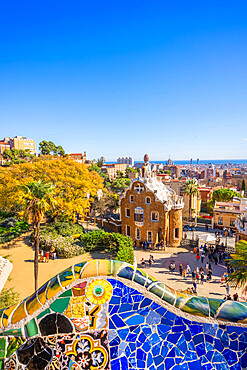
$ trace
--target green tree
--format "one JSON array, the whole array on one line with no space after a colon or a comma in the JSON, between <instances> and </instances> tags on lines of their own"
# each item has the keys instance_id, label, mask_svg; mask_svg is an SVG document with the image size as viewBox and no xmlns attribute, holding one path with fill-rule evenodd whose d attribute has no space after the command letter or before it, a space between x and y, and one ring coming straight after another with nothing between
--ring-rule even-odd
<instances>
[{"instance_id":1,"label":"green tree","mask_svg":"<svg viewBox=\"0 0 247 370\"><path fill-rule=\"evenodd\" d=\"M241 291L245 293L247 292L247 242L243 240L242 240L237 243L236 244L235 249L236 247L236 253L232 255L232 259L228 259L226 262L234 269L234 272L230 274L227 278L227 282L232 286L235 288L239 287L243 290Z\"/></svg>"},{"instance_id":2,"label":"green tree","mask_svg":"<svg viewBox=\"0 0 247 370\"><path fill-rule=\"evenodd\" d=\"M198 194L199 192L197 185L197 181L194 179L190 179L192 180L187 180L183 188L183 193L188 195L189 197L189 217L191 220L191 216L192 210L191 208L192 204L192 197Z\"/></svg>"},{"instance_id":3,"label":"green tree","mask_svg":"<svg viewBox=\"0 0 247 370\"><path fill-rule=\"evenodd\" d=\"M105 161L105 159L102 155L97 161L98 166L101 167L102 167L102 166Z\"/></svg>"},{"instance_id":4,"label":"green tree","mask_svg":"<svg viewBox=\"0 0 247 370\"><path fill-rule=\"evenodd\" d=\"M244 195L246 194L246 184L245 179L242 179L241 189Z\"/></svg>"},{"instance_id":5,"label":"green tree","mask_svg":"<svg viewBox=\"0 0 247 370\"><path fill-rule=\"evenodd\" d=\"M25 215L29 220L33 222L34 232L34 244L35 250L34 267L35 289L36 291L38 288L38 264L39 244L39 240L40 224L45 213L50 210L53 206L55 202L53 195L54 191L54 187L52 184L43 182L39 180L38 182L31 182L23 186L22 189L24 190L26 197L25 196L26 206Z\"/></svg>"},{"instance_id":6,"label":"green tree","mask_svg":"<svg viewBox=\"0 0 247 370\"><path fill-rule=\"evenodd\" d=\"M51 141L48 142L44 140L43 141L39 143L39 149L42 155L52 155L50 154L64 156L65 154L65 152L62 146L61 145L57 146Z\"/></svg>"},{"instance_id":7,"label":"green tree","mask_svg":"<svg viewBox=\"0 0 247 370\"><path fill-rule=\"evenodd\" d=\"M238 196L236 197L240 197L240 194L237 192L230 189L224 188L223 189L219 189L213 192L213 194L212 199L215 201L224 202L228 202L232 201L233 197Z\"/></svg>"}]
</instances>

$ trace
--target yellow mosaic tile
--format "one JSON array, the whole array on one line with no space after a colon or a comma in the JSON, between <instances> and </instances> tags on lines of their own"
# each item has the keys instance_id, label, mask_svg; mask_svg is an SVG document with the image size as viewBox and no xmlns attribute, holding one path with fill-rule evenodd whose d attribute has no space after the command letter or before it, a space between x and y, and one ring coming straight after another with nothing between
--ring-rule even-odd
<instances>
[{"instance_id":1,"label":"yellow mosaic tile","mask_svg":"<svg viewBox=\"0 0 247 370\"><path fill-rule=\"evenodd\" d=\"M51 279L49 286L47 290L46 295L47 300L51 299L54 296L60 291L62 290L62 288L59 283L58 277L56 275L55 277Z\"/></svg>"},{"instance_id":2,"label":"yellow mosaic tile","mask_svg":"<svg viewBox=\"0 0 247 370\"><path fill-rule=\"evenodd\" d=\"M83 268L87 262L88 261L84 261L84 262L77 264L73 266L74 270L74 273L75 279L79 279L80 277L81 272Z\"/></svg>"},{"instance_id":3,"label":"yellow mosaic tile","mask_svg":"<svg viewBox=\"0 0 247 370\"><path fill-rule=\"evenodd\" d=\"M36 295L36 291L31 297L29 297L26 303L26 309L29 315L31 315L38 310L41 306L41 305Z\"/></svg>"},{"instance_id":4,"label":"yellow mosaic tile","mask_svg":"<svg viewBox=\"0 0 247 370\"><path fill-rule=\"evenodd\" d=\"M116 275L120 268L121 267L124 265L124 262L121 261L117 261L113 260L112 263L112 275L115 276L116 276Z\"/></svg>"},{"instance_id":5,"label":"yellow mosaic tile","mask_svg":"<svg viewBox=\"0 0 247 370\"><path fill-rule=\"evenodd\" d=\"M49 280L48 282L43 285L37 292L37 294L38 298L41 303L41 304L45 304L46 302L46 291L48 286L50 282Z\"/></svg>"},{"instance_id":6,"label":"yellow mosaic tile","mask_svg":"<svg viewBox=\"0 0 247 370\"><path fill-rule=\"evenodd\" d=\"M95 276L97 276L97 260L92 260L94 261L89 261L85 266L82 272L81 273L80 278L85 278Z\"/></svg>"},{"instance_id":7,"label":"yellow mosaic tile","mask_svg":"<svg viewBox=\"0 0 247 370\"><path fill-rule=\"evenodd\" d=\"M75 279L73 273L73 266L65 270L61 273L59 275L60 283L62 287L65 287L72 283Z\"/></svg>"},{"instance_id":8,"label":"yellow mosaic tile","mask_svg":"<svg viewBox=\"0 0 247 370\"><path fill-rule=\"evenodd\" d=\"M10 323L11 323L11 319L10 321L9 319L12 313L16 308L16 307L20 304L18 303L16 304L12 306L11 306L4 311L2 318L2 326L5 327Z\"/></svg>"},{"instance_id":9,"label":"yellow mosaic tile","mask_svg":"<svg viewBox=\"0 0 247 370\"><path fill-rule=\"evenodd\" d=\"M15 324L26 317L27 315L26 308L25 310L26 302L27 301L22 301L24 302L21 302L13 314L11 321L13 325L14 324Z\"/></svg>"},{"instance_id":10,"label":"yellow mosaic tile","mask_svg":"<svg viewBox=\"0 0 247 370\"><path fill-rule=\"evenodd\" d=\"M109 260L98 260L98 275L107 276L109 276L111 273L111 261Z\"/></svg>"}]
</instances>

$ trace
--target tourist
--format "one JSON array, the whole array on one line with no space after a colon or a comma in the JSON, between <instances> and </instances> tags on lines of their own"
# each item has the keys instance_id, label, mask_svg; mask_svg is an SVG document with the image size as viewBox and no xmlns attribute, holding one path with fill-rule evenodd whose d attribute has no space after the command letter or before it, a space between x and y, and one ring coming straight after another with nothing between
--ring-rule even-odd
<instances>
[{"instance_id":1,"label":"tourist","mask_svg":"<svg viewBox=\"0 0 247 370\"><path fill-rule=\"evenodd\" d=\"M196 277L196 273L195 269L192 273L192 281L195 281Z\"/></svg>"},{"instance_id":2,"label":"tourist","mask_svg":"<svg viewBox=\"0 0 247 370\"><path fill-rule=\"evenodd\" d=\"M209 265L207 261L206 265L205 269L206 267L206 273L208 273Z\"/></svg>"},{"instance_id":3,"label":"tourist","mask_svg":"<svg viewBox=\"0 0 247 370\"><path fill-rule=\"evenodd\" d=\"M45 251L45 262L48 263L49 261L49 254L51 254L47 251L46 253Z\"/></svg>"},{"instance_id":4,"label":"tourist","mask_svg":"<svg viewBox=\"0 0 247 370\"><path fill-rule=\"evenodd\" d=\"M239 300L238 295L238 293L234 293L236 294L233 294L233 299L234 301L238 301Z\"/></svg>"},{"instance_id":5,"label":"tourist","mask_svg":"<svg viewBox=\"0 0 247 370\"><path fill-rule=\"evenodd\" d=\"M202 252L201 257L201 262L203 263L204 262L204 258L205 256L204 252Z\"/></svg>"},{"instance_id":6,"label":"tourist","mask_svg":"<svg viewBox=\"0 0 247 370\"><path fill-rule=\"evenodd\" d=\"M44 255L43 250L39 250L39 262L44 262Z\"/></svg>"},{"instance_id":7,"label":"tourist","mask_svg":"<svg viewBox=\"0 0 247 370\"><path fill-rule=\"evenodd\" d=\"M141 260L141 266L144 267L145 267L145 261L143 257Z\"/></svg>"},{"instance_id":8,"label":"tourist","mask_svg":"<svg viewBox=\"0 0 247 370\"><path fill-rule=\"evenodd\" d=\"M204 278L204 271L202 270L200 275L201 279L201 284L203 284Z\"/></svg>"},{"instance_id":9,"label":"tourist","mask_svg":"<svg viewBox=\"0 0 247 370\"><path fill-rule=\"evenodd\" d=\"M196 295L197 293L197 283L195 280L193 283L193 291Z\"/></svg>"},{"instance_id":10,"label":"tourist","mask_svg":"<svg viewBox=\"0 0 247 370\"><path fill-rule=\"evenodd\" d=\"M208 272L207 279L209 281L211 281L212 277L212 271L210 268Z\"/></svg>"},{"instance_id":11,"label":"tourist","mask_svg":"<svg viewBox=\"0 0 247 370\"><path fill-rule=\"evenodd\" d=\"M226 285L226 295L229 296L230 294L230 287L228 283Z\"/></svg>"},{"instance_id":12,"label":"tourist","mask_svg":"<svg viewBox=\"0 0 247 370\"><path fill-rule=\"evenodd\" d=\"M187 265L187 267L186 272L188 276L191 272L191 269L189 265Z\"/></svg>"},{"instance_id":13,"label":"tourist","mask_svg":"<svg viewBox=\"0 0 247 370\"><path fill-rule=\"evenodd\" d=\"M135 239L133 246L134 250L136 249L137 243Z\"/></svg>"},{"instance_id":14,"label":"tourist","mask_svg":"<svg viewBox=\"0 0 247 370\"><path fill-rule=\"evenodd\" d=\"M50 250L50 253L51 259L55 259L54 253L56 255L54 246L52 246Z\"/></svg>"},{"instance_id":15,"label":"tourist","mask_svg":"<svg viewBox=\"0 0 247 370\"><path fill-rule=\"evenodd\" d=\"M183 269L182 275L185 280L186 278L186 269Z\"/></svg>"},{"instance_id":16,"label":"tourist","mask_svg":"<svg viewBox=\"0 0 247 370\"><path fill-rule=\"evenodd\" d=\"M180 264L179 267L179 271L181 276L182 276L183 268L182 264Z\"/></svg>"},{"instance_id":17,"label":"tourist","mask_svg":"<svg viewBox=\"0 0 247 370\"><path fill-rule=\"evenodd\" d=\"M184 237L185 240L187 238L187 234L185 232Z\"/></svg>"}]
</instances>

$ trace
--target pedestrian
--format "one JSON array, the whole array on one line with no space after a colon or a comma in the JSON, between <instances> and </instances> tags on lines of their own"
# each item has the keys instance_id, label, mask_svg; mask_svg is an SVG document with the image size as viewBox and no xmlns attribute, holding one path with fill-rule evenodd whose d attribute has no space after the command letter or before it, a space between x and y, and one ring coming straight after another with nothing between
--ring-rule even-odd
<instances>
[{"instance_id":1,"label":"pedestrian","mask_svg":"<svg viewBox=\"0 0 247 370\"><path fill-rule=\"evenodd\" d=\"M204 278L204 271L201 271L201 284L203 284Z\"/></svg>"},{"instance_id":2,"label":"pedestrian","mask_svg":"<svg viewBox=\"0 0 247 370\"><path fill-rule=\"evenodd\" d=\"M212 277L212 271L213 270L209 269L207 277L208 281L211 281Z\"/></svg>"},{"instance_id":3,"label":"pedestrian","mask_svg":"<svg viewBox=\"0 0 247 370\"><path fill-rule=\"evenodd\" d=\"M218 258L216 254L214 258L215 264L216 266L218 263Z\"/></svg>"},{"instance_id":4,"label":"pedestrian","mask_svg":"<svg viewBox=\"0 0 247 370\"><path fill-rule=\"evenodd\" d=\"M142 267L145 267L145 261L143 257L141 260L141 263Z\"/></svg>"},{"instance_id":5,"label":"pedestrian","mask_svg":"<svg viewBox=\"0 0 247 370\"><path fill-rule=\"evenodd\" d=\"M185 232L184 237L185 240L187 238L187 234Z\"/></svg>"},{"instance_id":6,"label":"pedestrian","mask_svg":"<svg viewBox=\"0 0 247 370\"><path fill-rule=\"evenodd\" d=\"M134 250L136 249L137 243L135 239L133 246Z\"/></svg>"},{"instance_id":7,"label":"pedestrian","mask_svg":"<svg viewBox=\"0 0 247 370\"><path fill-rule=\"evenodd\" d=\"M204 262L204 258L205 256L204 252L202 252L201 257L201 262L203 263Z\"/></svg>"},{"instance_id":8,"label":"pedestrian","mask_svg":"<svg viewBox=\"0 0 247 370\"><path fill-rule=\"evenodd\" d=\"M238 293L234 293L236 294L233 294L233 299L234 301L238 301Z\"/></svg>"},{"instance_id":9,"label":"pedestrian","mask_svg":"<svg viewBox=\"0 0 247 370\"><path fill-rule=\"evenodd\" d=\"M182 264L180 264L179 267L179 271L181 276L182 276L183 268Z\"/></svg>"},{"instance_id":10,"label":"pedestrian","mask_svg":"<svg viewBox=\"0 0 247 370\"><path fill-rule=\"evenodd\" d=\"M199 274L199 267L197 265L196 272L198 276Z\"/></svg>"},{"instance_id":11,"label":"pedestrian","mask_svg":"<svg viewBox=\"0 0 247 370\"><path fill-rule=\"evenodd\" d=\"M186 272L188 276L191 272L191 269L189 265L187 265L187 267Z\"/></svg>"},{"instance_id":12,"label":"pedestrian","mask_svg":"<svg viewBox=\"0 0 247 370\"><path fill-rule=\"evenodd\" d=\"M49 251L45 252L45 262L48 263L49 261L49 252L47 252Z\"/></svg>"},{"instance_id":13,"label":"pedestrian","mask_svg":"<svg viewBox=\"0 0 247 370\"><path fill-rule=\"evenodd\" d=\"M192 280L194 281L196 278L196 273L195 269L192 273Z\"/></svg>"},{"instance_id":14,"label":"pedestrian","mask_svg":"<svg viewBox=\"0 0 247 370\"><path fill-rule=\"evenodd\" d=\"M209 266L208 261L206 264L206 268L205 266L206 270L206 274L208 272Z\"/></svg>"},{"instance_id":15,"label":"pedestrian","mask_svg":"<svg viewBox=\"0 0 247 370\"><path fill-rule=\"evenodd\" d=\"M196 258L198 262L200 259L200 258L199 254L196 254Z\"/></svg>"},{"instance_id":16,"label":"pedestrian","mask_svg":"<svg viewBox=\"0 0 247 370\"><path fill-rule=\"evenodd\" d=\"M186 278L186 269L183 269L182 275L185 280Z\"/></svg>"},{"instance_id":17,"label":"pedestrian","mask_svg":"<svg viewBox=\"0 0 247 370\"><path fill-rule=\"evenodd\" d=\"M40 250L39 253L39 262L44 262L44 255L43 250Z\"/></svg>"},{"instance_id":18,"label":"pedestrian","mask_svg":"<svg viewBox=\"0 0 247 370\"><path fill-rule=\"evenodd\" d=\"M226 295L229 296L230 294L230 287L228 283L226 285Z\"/></svg>"},{"instance_id":19,"label":"pedestrian","mask_svg":"<svg viewBox=\"0 0 247 370\"><path fill-rule=\"evenodd\" d=\"M208 269L211 270L212 270L211 263L209 263Z\"/></svg>"},{"instance_id":20,"label":"pedestrian","mask_svg":"<svg viewBox=\"0 0 247 370\"><path fill-rule=\"evenodd\" d=\"M195 280L193 283L193 291L196 295L197 293L197 283Z\"/></svg>"}]
</instances>

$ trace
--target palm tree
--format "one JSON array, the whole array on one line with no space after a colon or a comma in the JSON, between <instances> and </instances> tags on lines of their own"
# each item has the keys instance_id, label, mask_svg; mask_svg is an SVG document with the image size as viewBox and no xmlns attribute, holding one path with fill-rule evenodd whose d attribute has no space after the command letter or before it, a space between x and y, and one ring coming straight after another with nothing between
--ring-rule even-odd
<instances>
[{"instance_id":1,"label":"palm tree","mask_svg":"<svg viewBox=\"0 0 247 370\"><path fill-rule=\"evenodd\" d=\"M183 193L188 195L189 197L189 217L191 221L191 211L192 201L192 197L198 194L199 192L197 185L197 181L194 179L190 179L192 180L187 180L183 188Z\"/></svg>"},{"instance_id":2,"label":"palm tree","mask_svg":"<svg viewBox=\"0 0 247 370\"><path fill-rule=\"evenodd\" d=\"M247 241L242 240L237 243L236 244L236 253L231 255L233 259L229 259L226 261L234 270L234 272L230 274L227 278L227 282L230 283L231 286L235 288L237 287L242 288L242 293L247 293Z\"/></svg>"},{"instance_id":3,"label":"palm tree","mask_svg":"<svg viewBox=\"0 0 247 370\"><path fill-rule=\"evenodd\" d=\"M38 287L38 265L39 243L39 238L40 224L45 213L52 208L56 201L52 197L54 193L54 186L49 183L45 183L40 180L37 182L31 182L23 186L22 188L26 194L25 201L26 199L26 206L25 215L29 220L33 222L34 232L34 244L35 248L34 269L35 287L36 291Z\"/></svg>"}]
</instances>

